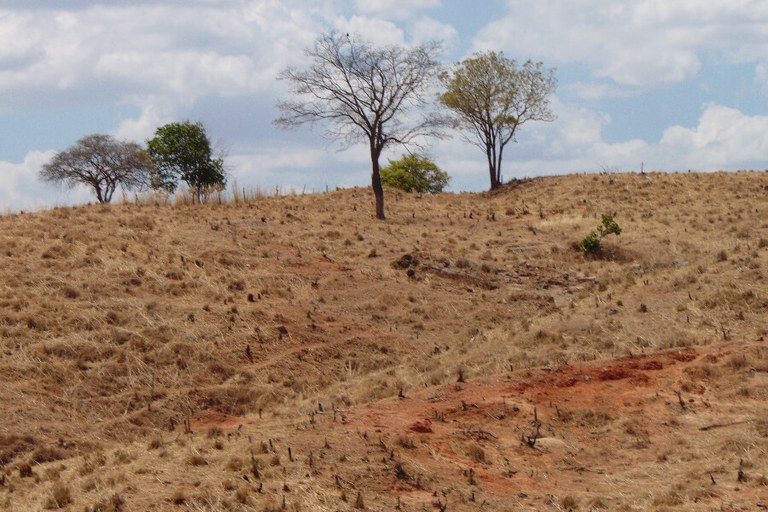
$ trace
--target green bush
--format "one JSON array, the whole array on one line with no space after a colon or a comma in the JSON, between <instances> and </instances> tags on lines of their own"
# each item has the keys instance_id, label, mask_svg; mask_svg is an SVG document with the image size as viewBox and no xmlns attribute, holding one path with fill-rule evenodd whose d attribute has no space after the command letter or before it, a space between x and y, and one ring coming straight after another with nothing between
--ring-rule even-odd
<instances>
[{"instance_id":1,"label":"green bush","mask_svg":"<svg viewBox=\"0 0 768 512\"><path fill-rule=\"evenodd\" d=\"M396 188L409 192L430 193L438 193L443 191L450 181L450 177L427 157L418 154L402 155L400 160L394 161L390 160L388 165L380 170L382 184L389 187Z\"/></svg>"},{"instance_id":2,"label":"green bush","mask_svg":"<svg viewBox=\"0 0 768 512\"><path fill-rule=\"evenodd\" d=\"M579 243L579 247L582 252L589 253L596 253L600 251L601 247L600 238L594 230Z\"/></svg>"},{"instance_id":3,"label":"green bush","mask_svg":"<svg viewBox=\"0 0 768 512\"><path fill-rule=\"evenodd\" d=\"M602 216L601 223L579 243L579 247L582 252L589 254L596 254L602 251L602 239L606 236L610 234L620 235L622 231L621 227L616 222L611 214L603 214Z\"/></svg>"}]
</instances>

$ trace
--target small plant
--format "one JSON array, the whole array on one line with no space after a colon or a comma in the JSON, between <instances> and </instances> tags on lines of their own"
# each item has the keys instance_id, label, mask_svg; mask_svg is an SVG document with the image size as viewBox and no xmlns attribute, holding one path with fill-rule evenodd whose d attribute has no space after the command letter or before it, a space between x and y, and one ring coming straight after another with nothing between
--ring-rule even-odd
<instances>
[{"instance_id":1,"label":"small plant","mask_svg":"<svg viewBox=\"0 0 768 512\"><path fill-rule=\"evenodd\" d=\"M28 478L33 476L34 474L33 470L30 464L26 463L23 463L18 466L18 472L20 477L23 478Z\"/></svg>"},{"instance_id":2,"label":"small plant","mask_svg":"<svg viewBox=\"0 0 768 512\"><path fill-rule=\"evenodd\" d=\"M148 449L153 450L161 448L163 446L163 442L162 437L156 435L156 436L152 437L148 444Z\"/></svg>"},{"instance_id":3,"label":"small plant","mask_svg":"<svg viewBox=\"0 0 768 512\"><path fill-rule=\"evenodd\" d=\"M124 510L125 500L120 494L113 494L112 496L104 499L94 504L93 506L84 508L85 512L120 512Z\"/></svg>"},{"instance_id":4,"label":"small plant","mask_svg":"<svg viewBox=\"0 0 768 512\"><path fill-rule=\"evenodd\" d=\"M468 455L470 459L477 463L489 463L488 457L484 449L478 444L473 444L468 449Z\"/></svg>"},{"instance_id":5,"label":"small plant","mask_svg":"<svg viewBox=\"0 0 768 512\"><path fill-rule=\"evenodd\" d=\"M194 452L190 455L188 459L188 463L193 466L201 466L208 465L209 463L202 454Z\"/></svg>"},{"instance_id":6,"label":"small plant","mask_svg":"<svg viewBox=\"0 0 768 512\"><path fill-rule=\"evenodd\" d=\"M588 235L579 242L579 249L583 252L589 254L596 254L602 251L602 247L601 242L604 237L610 234L620 235L622 231L621 227L616 222L611 214L603 214L602 216L601 223Z\"/></svg>"},{"instance_id":7,"label":"small plant","mask_svg":"<svg viewBox=\"0 0 768 512\"><path fill-rule=\"evenodd\" d=\"M114 460L116 464L126 464L134 460L130 453L119 449L114 451Z\"/></svg>"},{"instance_id":8,"label":"small plant","mask_svg":"<svg viewBox=\"0 0 768 512\"><path fill-rule=\"evenodd\" d=\"M172 495L170 498L171 503L175 505L184 505L187 499L182 489L177 489Z\"/></svg>"},{"instance_id":9,"label":"small plant","mask_svg":"<svg viewBox=\"0 0 768 512\"><path fill-rule=\"evenodd\" d=\"M49 496L45 503L45 508L49 510L54 509L60 509L66 507L73 502L70 488L61 483L57 483L52 487L50 496Z\"/></svg>"}]
</instances>

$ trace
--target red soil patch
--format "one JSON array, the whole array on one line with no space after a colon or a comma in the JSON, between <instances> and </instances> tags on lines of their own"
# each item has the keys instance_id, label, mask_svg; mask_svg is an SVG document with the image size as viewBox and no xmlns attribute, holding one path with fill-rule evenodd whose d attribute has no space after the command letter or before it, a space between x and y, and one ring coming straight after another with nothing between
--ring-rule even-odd
<instances>
[{"instance_id":1,"label":"red soil patch","mask_svg":"<svg viewBox=\"0 0 768 512\"><path fill-rule=\"evenodd\" d=\"M433 433L433 430L431 426L432 422L428 419L416 422L410 426L410 430L420 433Z\"/></svg>"},{"instance_id":2,"label":"red soil patch","mask_svg":"<svg viewBox=\"0 0 768 512\"><path fill-rule=\"evenodd\" d=\"M244 417L228 415L217 411L206 410L196 413L190 420L190 426L193 431L198 430L204 430L212 428L219 428L225 430L234 430L246 425L250 425L256 422L254 420Z\"/></svg>"},{"instance_id":3,"label":"red soil patch","mask_svg":"<svg viewBox=\"0 0 768 512\"><path fill-rule=\"evenodd\" d=\"M629 378L632 374L624 368L618 367L603 371L598 375L598 379L602 381L619 380Z\"/></svg>"},{"instance_id":4,"label":"red soil patch","mask_svg":"<svg viewBox=\"0 0 768 512\"><path fill-rule=\"evenodd\" d=\"M676 393L687 372L709 349L670 352L519 372L414 392L405 399L388 399L350 411L345 425L332 424L332 431L375 432L376 443L368 436L368 446L378 447L384 456L383 461L399 462L408 476L381 481L381 492L397 492L409 506L435 506L421 487L468 486L463 496L481 495L493 507L507 503L510 497L540 510L548 496L582 492L587 488L602 497L617 492L615 483L639 472L654 472L673 463L657 455L678 450L678 436L696 436L719 400L703 385L695 401L691 399L681 409ZM735 421L718 408L714 425L742 425L744 411L732 404ZM711 495L707 503L714 507L718 495ZM403 438L413 443L400 450ZM606 456L606 450L615 450L615 456ZM414 432L428 435L412 438ZM425 411L431 411L430 418L424 418ZM714 430L728 435L724 428ZM681 463L680 471L690 467Z\"/></svg>"}]
</instances>

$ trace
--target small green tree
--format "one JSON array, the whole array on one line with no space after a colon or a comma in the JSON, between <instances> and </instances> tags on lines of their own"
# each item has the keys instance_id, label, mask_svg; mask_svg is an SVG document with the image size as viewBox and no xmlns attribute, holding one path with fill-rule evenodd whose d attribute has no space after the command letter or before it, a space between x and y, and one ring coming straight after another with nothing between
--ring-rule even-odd
<instances>
[{"instance_id":1,"label":"small green tree","mask_svg":"<svg viewBox=\"0 0 768 512\"><path fill-rule=\"evenodd\" d=\"M588 235L579 242L579 247L582 252L589 254L598 254L602 249L601 241L604 237L610 234L620 235L622 231L621 227L616 222L611 214L603 214L602 216L601 223Z\"/></svg>"},{"instance_id":2,"label":"small green tree","mask_svg":"<svg viewBox=\"0 0 768 512\"><path fill-rule=\"evenodd\" d=\"M390 160L388 165L381 169L381 179L383 185L403 190L407 192L432 193L441 193L451 180L446 172L441 170L438 166L427 157L419 154L404 155L398 160L394 161Z\"/></svg>"},{"instance_id":3,"label":"small green tree","mask_svg":"<svg viewBox=\"0 0 768 512\"><path fill-rule=\"evenodd\" d=\"M202 123L185 121L166 124L156 130L154 138L147 140L148 153L156 166L152 181L153 188L166 190L171 193L176 190L179 180L185 182L201 204L208 190L225 186L226 180L222 158L213 158L210 142Z\"/></svg>"}]
</instances>

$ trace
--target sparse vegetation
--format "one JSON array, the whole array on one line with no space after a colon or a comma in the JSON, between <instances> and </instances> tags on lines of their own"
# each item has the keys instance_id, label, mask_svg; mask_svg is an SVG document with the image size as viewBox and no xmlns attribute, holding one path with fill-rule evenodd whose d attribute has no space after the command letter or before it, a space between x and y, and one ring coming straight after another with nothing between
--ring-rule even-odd
<instances>
[{"instance_id":1,"label":"sparse vegetation","mask_svg":"<svg viewBox=\"0 0 768 512\"><path fill-rule=\"evenodd\" d=\"M0 435L0 510L55 510L70 496L63 510L94 511L353 510L360 494L365 509L438 510L649 510L752 509L763 500L768 464L766 312L767 227L757 222L768 183L768 173L671 174L569 176L525 181L491 194L403 195L386 225L370 219L368 192L357 189L212 202L204 210L184 201L83 206L0 218L0 366L3 419ZM571 246L607 210L623 225L620 257L584 258ZM731 194L729 204L712 203L708 189Z\"/></svg>"},{"instance_id":2,"label":"sparse vegetation","mask_svg":"<svg viewBox=\"0 0 768 512\"><path fill-rule=\"evenodd\" d=\"M51 488L49 496L45 502L45 508L49 510L56 509L61 509L65 508L73 502L71 491L67 485L57 482Z\"/></svg>"},{"instance_id":3,"label":"sparse vegetation","mask_svg":"<svg viewBox=\"0 0 768 512\"><path fill-rule=\"evenodd\" d=\"M617 223L610 214L602 214L601 222L598 226L579 242L579 247L582 252L589 254L599 254L602 250L602 241L604 237L611 234L620 235L622 231L621 227Z\"/></svg>"}]
</instances>

